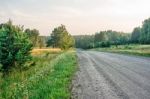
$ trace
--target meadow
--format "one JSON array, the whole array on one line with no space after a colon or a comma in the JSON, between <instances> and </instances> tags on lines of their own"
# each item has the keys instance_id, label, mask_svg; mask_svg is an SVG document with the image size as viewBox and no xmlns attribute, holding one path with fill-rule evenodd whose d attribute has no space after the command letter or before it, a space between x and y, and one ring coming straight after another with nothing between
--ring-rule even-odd
<instances>
[{"instance_id":1,"label":"meadow","mask_svg":"<svg viewBox=\"0 0 150 99\"><path fill-rule=\"evenodd\" d=\"M2 77L2 73L1 72L0 83L0 99L61 99L69 99L71 94L70 91L70 85L72 77L76 69L76 55L75 51L71 50L67 51L62 51L59 49L34 49L30 52L32 52L33 60L34 64L28 69L28 68L22 71L20 71L14 70L4 77Z\"/></svg>"},{"instance_id":2,"label":"meadow","mask_svg":"<svg viewBox=\"0 0 150 99\"><path fill-rule=\"evenodd\" d=\"M128 54L134 55L145 56L150 57L150 45L145 45L135 44L131 44L129 45L120 45L116 46L118 47L114 46L103 48L95 48L91 50L95 50L98 51L111 52L115 53Z\"/></svg>"}]
</instances>

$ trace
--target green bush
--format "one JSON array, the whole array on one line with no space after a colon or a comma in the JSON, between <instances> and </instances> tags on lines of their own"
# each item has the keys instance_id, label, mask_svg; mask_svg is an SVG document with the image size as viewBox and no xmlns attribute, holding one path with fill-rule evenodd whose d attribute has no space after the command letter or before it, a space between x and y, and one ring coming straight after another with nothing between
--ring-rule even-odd
<instances>
[{"instance_id":1,"label":"green bush","mask_svg":"<svg viewBox=\"0 0 150 99\"><path fill-rule=\"evenodd\" d=\"M7 72L13 68L17 68L21 69L23 64L27 61L31 59L30 52L31 48L32 50L32 45L30 41L26 35L23 31L23 28L22 28L18 26L12 25L12 22L10 21L6 22L8 23L2 24L0 26L0 64L2 64L2 68L0 68L4 71L2 72Z\"/></svg>"}]
</instances>

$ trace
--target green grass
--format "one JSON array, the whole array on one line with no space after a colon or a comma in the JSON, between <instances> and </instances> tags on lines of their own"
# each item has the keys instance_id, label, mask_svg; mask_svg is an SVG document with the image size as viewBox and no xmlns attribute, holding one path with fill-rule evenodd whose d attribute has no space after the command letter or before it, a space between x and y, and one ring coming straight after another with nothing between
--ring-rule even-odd
<instances>
[{"instance_id":1,"label":"green grass","mask_svg":"<svg viewBox=\"0 0 150 99\"><path fill-rule=\"evenodd\" d=\"M0 99L69 99L70 97L70 92L69 88L71 81L73 75L76 69L76 55L74 51L68 51L66 52L54 54L50 53L45 53L40 55L34 56L34 60L36 61L36 65L25 71L21 72L14 71L4 78L1 77L0 82Z\"/></svg>"},{"instance_id":2,"label":"green grass","mask_svg":"<svg viewBox=\"0 0 150 99\"><path fill-rule=\"evenodd\" d=\"M91 50L93 50L107 52L119 53L124 54L128 54L141 56L145 56L150 57L150 45L142 45L136 44L132 44L130 45L119 45L118 47L114 46L112 46L109 48L96 48Z\"/></svg>"}]
</instances>

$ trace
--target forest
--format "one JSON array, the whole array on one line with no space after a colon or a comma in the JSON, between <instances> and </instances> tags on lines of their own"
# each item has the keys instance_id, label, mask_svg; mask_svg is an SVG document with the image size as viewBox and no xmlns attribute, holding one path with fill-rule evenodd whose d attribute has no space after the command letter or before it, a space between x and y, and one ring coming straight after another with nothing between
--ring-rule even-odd
<instances>
[{"instance_id":1,"label":"forest","mask_svg":"<svg viewBox=\"0 0 150 99\"><path fill-rule=\"evenodd\" d=\"M93 48L104 47L110 47L111 45L115 45L117 47L118 45L135 44L150 44L150 18L149 18L145 20L144 19L142 26L140 27L135 27L132 32L133 33L116 32L118 31L109 30L97 32L93 35L84 35L74 36L76 42L75 44L77 48L89 49Z\"/></svg>"}]
</instances>

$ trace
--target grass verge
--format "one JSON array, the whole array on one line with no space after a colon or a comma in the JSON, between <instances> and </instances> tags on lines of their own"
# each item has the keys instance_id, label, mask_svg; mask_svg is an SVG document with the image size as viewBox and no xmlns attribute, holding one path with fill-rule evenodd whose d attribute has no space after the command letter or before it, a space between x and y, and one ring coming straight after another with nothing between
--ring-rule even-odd
<instances>
[{"instance_id":1,"label":"grass verge","mask_svg":"<svg viewBox=\"0 0 150 99\"><path fill-rule=\"evenodd\" d=\"M3 99L69 99L71 94L70 95L69 85L70 87L72 77L76 69L76 55L74 51L69 51L59 54L51 54L46 53L35 57L34 60L36 60L36 66L31 67L30 69L22 72L17 72L15 71L8 75L10 76L3 78L0 79L0 98Z\"/></svg>"},{"instance_id":2,"label":"grass verge","mask_svg":"<svg viewBox=\"0 0 150 99\"><path fill-rule=\"evenodd\" d=\"M143 56L150 57L150 45L137 45L139 44L135 45L131 44L133 45L120 45L117 47L113 46L109 48L100 48L90 49L92 50L106 52L118 53L125 54L134 55Z\"/></svg>"}]
</instances>

